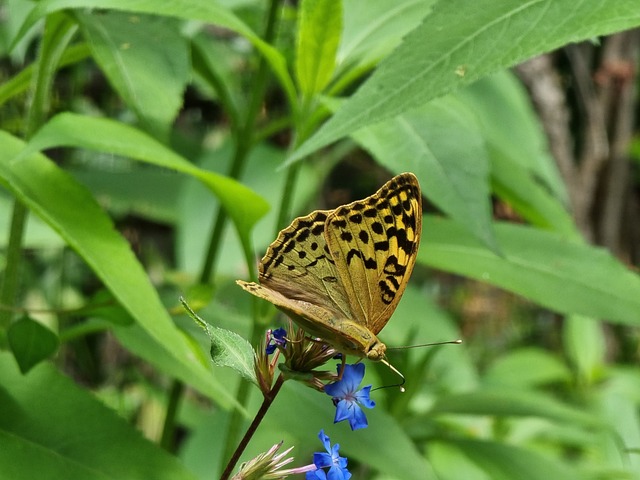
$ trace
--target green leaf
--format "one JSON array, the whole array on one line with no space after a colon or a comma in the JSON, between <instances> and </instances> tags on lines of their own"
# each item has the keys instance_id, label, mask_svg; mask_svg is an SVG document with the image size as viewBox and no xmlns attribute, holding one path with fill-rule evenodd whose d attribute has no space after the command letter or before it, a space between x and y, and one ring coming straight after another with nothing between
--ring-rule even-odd
<instances>
[{"instance_id":1,"label":"green leaf","mask_svg":"<svg viewBox=\"0 0 640 480\"><path fill-rule=\"evenodd\" d=\"M43 0L36 4L13 40L14 44L20 40L38 20L58 10L71 9L111 9L121 11L143 13L181 18L187 20L197 20L221 26L244 36L258 49L269 63L287 95L291 104L295 104L295 89L291 78L288 73L285 58L278 50L265 42L257 35L229 9L217 2L210 0L174 0L167 2L160 2L153 0Z\"/></svg>"},{"instance_id":2,"label":"green leaf","mask_svg":"<svg viewBox=\"0 0 640 480\"><path fill-rule=\"evenodd\" d=\"M342 29L342 2L338 0L304 0L300 3L297 45L295 64L296 73L301 92L306 95L311 96L322 91L331 79L335 68L337 51Z\"/></svg>"},{"instance_id":3,"label":"green leaf","mask_svg":"<svg viewBox=\"0 0 640 480\"><path fill-rule=\"evenodd\" d=\"M169 480L194 478L177 459L141 437L139 433L113 411L107 408L90 393L78 387L48 364L42 364L24 376L19 373L11 356L6 353L0 353L0 377L2 381L0 388L0 441L0 469L3 477L15 480L27 480L42 477L45 471L46 477L72 480L147 479Z\"/></svg>"},{"instance_id":4,"label":"green leaf","mask_svg":"<svg viewBox=\"0 0 640 480\"><path fill-rule=\"evenodd\" d=\"M42 154L33 154L18 160L14 159L26 148L24 143L4 132L0 132L0 183L57 232L85 261L152 340L174 361L162 365L164 371L192 385L213 399L225 399L229 402L234 402L229 392L212 377L210 371L201 363L181 332L176 328L159 298L146 273L121 235L116 231L112 222L88 191ZM145 356L146 360L155 365L156 359L152 356Z\"/></svg>"},{"instance_id":5,"label":"green leaf","mask_svg":"<svg viewBox=\"0 0 640 480\"><path fill-rule=\"evenodd\" d=\"M510 204L524 218L535 225L579 238L579 233L567 209L568 199L564 184L553 159L548 151L546 138L521 84L509 72L503 72L483 79L457 93L456 97L473 112L477 119L490 154L492 183L495 193Z\"/></svg>"},{"instance_id":6,"label":"green leaf","mask_svg":"<svg viewBox=\"0 0 640 480\"><path fill-rule=\"evenodd\" d=\"M102 71L127 105L134 110L149 130L162 138L166 138L174 119L182 105L182 96L190 76L189 51L186 39L180 34L178 20L159 17L118 12L84 13L78 11L76 17L92 52Z\"/></svg>"},{"instance_id":7,"label":"green leaf","mask_svg":"<svg viewBox=\"0 0 640 480\"><path fill-rule=\"evenodd\" d=\"M493 189L498 196L508 203L525 219L532 224L545 229L551 229L577 241L582 238L572 218L564 204L551 194L533 175L512 158L505 156L503 152L490 148L491 156L491 171Z\"/></svg>"},{"instance_id":8,"label":"green leaf","mask_svg":"<svg viewBox=\"0 0 640 480\"><path fill-rule=\"evenodd\" d=\"M54 354L58 348L59 342L57 335L51 330L40 323L26 316L10 324L7 334L8 342L22 373L26 373L39 363Z\"/></svg>"},{"instance_id":9,"label":"green leaf","mask_svg":"<svg viewBox=\"0 0 640 480\"><path fill-rule=\"evenodd\" d=\"M23 155L29 154L33 151L62 146L71 146L121 155L190 175L198 179L217 196L237 228L243 244L250 245L249 236L254 225L268 210L268 205L263 199L248 188L236 181L220 174L200 169L182 157L149 136L130 126L109 119L89 117L71 113L62 113L51 119L32 137ZM100 132L100 135L91 135L86 132Z\"/></svg>"},{"instance_id":10,"label":"green leaf","mask_svg":"<svg viewBox=\"0 0 640 480\"><path fill-rule=\"evenodd\" d=\"M563 404L546 395L541 394L532 390L516 390L509 388L507 389L488 389L453 395L444 395L438 398L430 410L430 415L452 414L504 416L530 417L539 417L561 422L574 423L585 426L596 427L604 427L604 422L591 414Z\"/></svg>"},{"instance_id":11,"label":"green leaf","mask_svg":"<svg viewBox=\"0 0 640 480\"><path fill-rule=\"evenodd\" d=\"M365 2L348 1L344 3L344 27L338 54L338 62L341 68L353 68L353 63L363 67L374 64L398 46L405 35L419 25L423 19L430 11L435 0L396 0L391 4L386 0L369 0Z\"/></svg>"},{"instance_id":12,"label":"green leaf","mask_svg":"<svg viewBox=\"0 0 640 480\"><path fill-rule=\"evenodd\" d=\"M555 198L564 203L568 203L568 194L554 159L549 152L547 140L539 120L525 89L516 77L508 71L503 71L479 81L457 92L455 96L472 110L481 126L485 140L493 149L498 151L512 162L516 163L547 188Z\"/></svg>"},{"instance_id":13,"label":"green leaf","mask_svg":"<svg viewBox=\"0 0 640 480\"><path fill-rule=\"evenodd\" d=\"M458 449L485 471L492 480L547 480L551 479L576 480L584 478L584 474L573 469L553 458L523 447L509 445L502 443L477 440L450 439L446 441L436 441Z\"/></svg>"},{"instance_id":14,"label":"green leaf","mask_svg":"<svg viewBox=\"0 0 640 480\"><path fill-rule=\"evenodd\" d=\"M213 363L217 366L232 368L246 379L258 385L255 370L256 353L248 342L242 337L234 332L221 328L212 326L197 315L189 306L183 298L180 302L187 311L189 315L199 326L205 330L211 342L210 353Z\"/></svg>"},{"instance_id":15,"label":"green leaf","mask_svg":"<svg viewBox=\"0 0 640 480\"><path fill-rule=\"evenodd\" d=\"M417 175L424 194L442 210L456 220L491 249L498 250L492 229L489 181L489 163L484 142L475 119L467 108L453 97L447 97L373 126L367 127L354 134L355 139L376 158L377 162L396 173L411 171Z\"/></svg>"},{"instance_id":16,"label":"green leaf","mask_svg":"<svg viewBox=\"0 0 640 480\"><path fill-rule=\"evenodd\" d=\"M484 384L492 386L510 386L518 388L530 388L541 385L557 382L569 382L571 378L571 373L566 365L552 353L536 347L520 348L497 358L488 368L483 378ZM536 368L531 368L533 364Z\"/></svg>"},{"instance_id":17,"label":"green leaf","mask_svg":"<svg viewBox=\"0 0 640 480\"><path fill-rule=\"evenodd\" d=\"M519 294L549 308L564 313L576 313L634 325L640 325L640 277L626 268L607 251L578 242L561 235L529 227L500 223L493 225L503 256L496 256L467 234L466 229L448 220L425 216L423 222L422 244L418 254L418 261L433 267L471 277Z\"/></svg>"},{"instance_id":18,"label":"green leaf","mask_svg":"<svg viewBox=\"0 0 640 480\"><path fill-rule=\"evenodd\" d=\"M577 371L581 379L589 383L596 381L601 375L605 365L606 344L605 339L605 333L601 322L592 318L581 315L571 315L565 321L563 325L563 341L565 348L566 354Z\"/></svg>"},{"instance_id":19,"label":"green leaf","mask_svg":"<svg viewBox=\"0 0 640 480\"><path fill-rule=\"evenodd\" d=\"M576 2L572 0L480 0L472 2L465 0L441 0L434 7L433 11L378 68L374 73L328 122L290 157L289 162L299 159L322 147L363 127L395 116L479 79L490 73L516 64L528 58L554 49L563 45L630 28L640 24L640 6L636 0L621 0L614 2Z\"/></svg>"}]
</instances>

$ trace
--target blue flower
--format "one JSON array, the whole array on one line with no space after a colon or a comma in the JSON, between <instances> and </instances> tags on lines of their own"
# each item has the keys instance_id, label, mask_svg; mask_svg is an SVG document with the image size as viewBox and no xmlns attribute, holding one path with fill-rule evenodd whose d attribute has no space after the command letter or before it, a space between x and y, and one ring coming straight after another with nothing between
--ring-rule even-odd
<instances>
[{"instance_id":1,"label":"blue flower","mask_svg":"<svg viewBox=\"0 0 640 480\"><path fill-rule=\"evenodd\" d=\"M357 389L364 376L365 370L365 366L362 362L354 365L346 365L341 380L325 386L324 389L327 394L333 397L333 401L336 408L335 423L348 419L351 429L354 430L367 427L368 423L365 415L360 406L361 404L367 408L374 408L375 402L370 399L371 384L358 391ZM342 365L338 365L338 374Z\"/></svg>"},{"instance_id":2,"label":"blue flower","mask_svg":"<svg viewBox=\"0 0 640 480\"><path fill-rule=\"evenodd\" d=\"M339 456L339 444L335 444L332 448L329 437L321 430L318 436L325 448L326 452L314 452L313 459L314 464L317 468L317 470L306 473L305 480L347 480L351 477L351 473L347 469L347 459ZM321 469L330 467L328 473Z\"/></svg>"},{"instance_id":3,"label":"blue flower","mask_svg":"<svg viewBox=\"0 0 640 480\"><path fill-rule=\"evenodd\" d=\"M267 355L271 355L276 350L277 346L285 347L286 343L286 337L287 333L284 328L278 328L277 330L268 330L268 340L266 350Z\"/></svg>"}]
</instances>

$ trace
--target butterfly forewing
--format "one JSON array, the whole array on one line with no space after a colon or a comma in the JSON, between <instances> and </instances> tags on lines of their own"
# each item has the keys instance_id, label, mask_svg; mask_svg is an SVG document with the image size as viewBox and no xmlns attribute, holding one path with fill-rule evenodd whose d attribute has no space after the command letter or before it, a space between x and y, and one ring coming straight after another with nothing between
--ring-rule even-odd
<instances>
[{"instance_id":1,"label":"butterfly forewing","mask_svg":"<svg viewBox=\"0 0 640 480\"><path fill-rule=\"evenodd\" d=\"M376 334L384 327L395 309L403 293L414 266L420 239L422 214L420 189L416 177L409 172L394 177L370 197L338 208L329 215L325 227L326 240L355 318L361 318L367 328Z\"/></svg>"}]
</instances>

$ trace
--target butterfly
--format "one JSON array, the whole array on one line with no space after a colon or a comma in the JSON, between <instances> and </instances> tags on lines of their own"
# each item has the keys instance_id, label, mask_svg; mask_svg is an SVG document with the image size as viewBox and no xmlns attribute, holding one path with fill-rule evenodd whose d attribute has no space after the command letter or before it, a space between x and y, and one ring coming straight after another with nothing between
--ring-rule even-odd
<instances>
[{"instance_id":1,"label":"butterfly","mask_svg":"<svg viewBox=\"0 0 640 480\"><path fill-rule=\"evenodd\" d=\"M341 206L333 210L318 210L296 219L278 234L259 264L259 284L237 280L238 284L247 291L274 304L310 335L321 339L343 353L375 360L384 359L386 346L376 337L389 320L398 305L413 270L421 236L422 212L420 185L413 173L403 173L391 179L374 194L364 199Z\"/></svg>"}]
</instances>

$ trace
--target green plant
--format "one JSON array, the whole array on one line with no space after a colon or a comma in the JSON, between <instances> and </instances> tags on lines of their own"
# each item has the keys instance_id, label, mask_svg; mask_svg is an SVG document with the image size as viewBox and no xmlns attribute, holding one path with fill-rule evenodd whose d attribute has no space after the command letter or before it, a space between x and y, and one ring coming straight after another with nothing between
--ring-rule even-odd
<instances>
[{"instance_id":1,"label":"green plant","mask_svg":"<svg viewBox=\"0 0 640 480\"><path fill-rule=\"evenodd\" d=\"M236 332L255 346L275 319L233 284L238 277L256 280L255 257L295 215L305 213L334 166L358 173L345 186L370 193L391 173L415 172L430 203L414 280L383 335L388 346L460 337L459 328L435 303L429 287L438 284L430 269L463 275L517 294L564 318L555 342L532 342L542 314L522 313L525 332L502 348L474 345L392 354L407 378L407 392L380 391L366 430L352 434L340 426L327 428L334 412L327 397L288 381L242 458L249 459L281 440L297 447L297 460L313 450L319 429L330 431L360 478L636 478L640 437L636 328L640 322L640 278L607 250L589 245L569 212L572 195L546 148L544 136L520 84L504 69L554 49L639 26L640 8L635 0L578 3L567 0L514 0L382 2L304 0L297 5L251 2L119 0L8 0L4 7L0 131L1 214L7 231L0 299L0 470L8 478L142 478L211 478L222 471L259 402L257 391L233 372L210 365L207 339L179 307L180 294L211 324ZM126 234L139 220L170 227L176 240L168 250L148 235L135 256ZM94 342L113 339L137 360L105 361ZM519 223L495 220L491 200L510 206ZM375 384L393 384L388 372L376 367L367 373ZM621 354L609 357L602 338L614 338ZM165 450L141 438L132 424L136 423ZM363 158L365 150L373 161L360 168L348 167ZM163 412L145 423L153 404ZM153 374L139 372L139 365L152 365ZM63 374L76 374L86 388Z\"/></svg>"}]
</instances>

